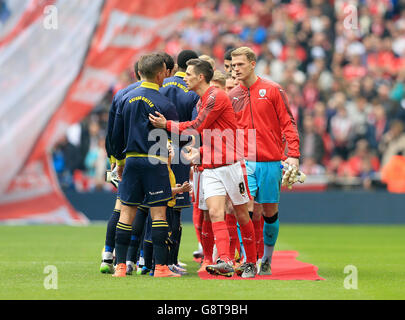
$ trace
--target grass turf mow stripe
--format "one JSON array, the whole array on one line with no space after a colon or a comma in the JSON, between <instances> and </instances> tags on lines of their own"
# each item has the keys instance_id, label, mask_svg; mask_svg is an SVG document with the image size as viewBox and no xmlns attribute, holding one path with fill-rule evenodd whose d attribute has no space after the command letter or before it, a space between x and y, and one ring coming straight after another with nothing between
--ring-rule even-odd
<instances>
[{"instance_id":1,"label":"grass turf mow stripe","mask_svg":"<svg viewBox=\"0 0 405 320\"><path fill-rule=\"evenodd\" d=\"M319 268L318 275L327 281L280 280L236 281L221 280L203 281L197 276L199 265L193 261L192 252L198 248L194 228L191 224L184 224L180 254L180 261L187 263L188 275L174 279L161 278L155 279L147 275L143 276L136 275L117 280L108 274L100 274L99 269L106 226L98 224L85 227L59 226L0 226L0 299L122 299L173 300L203 299L240 300L257 299L261 300L282 299L351 299L405 299L405 279L404 275L405 255L405 226L349 225L281 225L276 251L299 251L298 260L314 265ZM56 270L56 281L50 278L52 270ZM57 289L51 289L56 284Z\"/></svg>"}]
</instances>

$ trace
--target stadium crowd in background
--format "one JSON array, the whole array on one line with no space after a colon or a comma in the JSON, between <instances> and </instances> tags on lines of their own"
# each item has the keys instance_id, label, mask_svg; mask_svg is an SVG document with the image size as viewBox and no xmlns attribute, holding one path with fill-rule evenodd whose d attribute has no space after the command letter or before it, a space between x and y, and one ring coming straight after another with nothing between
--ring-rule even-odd
<instances>
[{"instance_id":1,"label":"stadium crowd in background","mask_svg":"<svg viewBox=\"0 0 405 320\"><path fill-rule=\"evenodd\" d=\"M158 49L174 56L183 49L191 49L215 59L216 70L224 71L223 60L225 50L246 45L254 50L258 58L256 73L260 76L280 83L286 90L294 117L300 130L301 148L301 169L308 175L324 175L332 182L342 178L360 180L363 187L372 189L374 180L392 157L405 152L405 0L349 0L270 0L220 1L208 0L199 2L192 15L176 33L170 36ZM65 139L59 143L54 152L55 167L63 185L80 189L111 188L104 181L102 166L107 164L103 143L105 136L108 113L113 94L133 81L132 65L127 69L107 94L105 98L83 122L70 128Z\"/></svg>"}]
</instances>

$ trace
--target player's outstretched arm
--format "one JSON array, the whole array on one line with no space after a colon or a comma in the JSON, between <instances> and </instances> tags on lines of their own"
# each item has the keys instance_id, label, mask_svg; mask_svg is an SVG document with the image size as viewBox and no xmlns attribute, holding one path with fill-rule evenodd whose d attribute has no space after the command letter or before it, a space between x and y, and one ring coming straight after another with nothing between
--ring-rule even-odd
<instances>
[{"instance_id":1,"label":"player's outstretched arm","mask_svg":"<svg viewBox=\"0 0 405 320\"><path fill-rule=\"evenodd\" d=\"M192 164L198 164L200 163L202 148L194 148L190 146L185 146L181 151L184 158L186 160Z\"/></svg>"},{"instance_id":2,"label":"player's outstretched arm","mask_svg":"<svg viewBox=\"0 0 405 320\"><path fill-rule=\"evenodd\" d=\"M157 111L156 111L154 116L151 112L149 115L149 120L153 126L157 128L166 129L167 121L165 117L160 113Z\"/></svg>"},{"instance_id":3,"label":"player's outstretched arm","mask_svg":"<svg viewBox=\"0 0 405 320\"><path fill-rule=\"evenodd\" d=\"M175 188L174 186L172 189L172 195L175 196L177 194L182 193L189 192L193 189L192 188L191 184L187 181L185 181L182 185L178 184L177 183Z\"/></svg>"}]
</instances>

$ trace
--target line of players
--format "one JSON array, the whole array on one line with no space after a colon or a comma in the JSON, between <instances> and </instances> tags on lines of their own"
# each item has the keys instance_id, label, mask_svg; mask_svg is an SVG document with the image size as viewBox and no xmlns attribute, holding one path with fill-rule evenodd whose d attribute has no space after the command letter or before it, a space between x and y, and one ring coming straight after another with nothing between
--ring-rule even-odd
<instances>
[{"instance_id":1,"label":"line of players","mask_svg":"<svg viewBox=\"0 0 405 320\"><path fill-rule=\"evenodd\" d=\"M254 72L256 57L251 49L243 47L226 53L224 64L227 74L215 70L214 60L202 55L199 60L194 52L185 49L177 57L178 70L175 74L174 62L168 54L161 55L165 66L160 73L154 73L146 61L139 62L142 80L115 94L111 109L108 133L106 141L107 151L111 158L112 167L117 166L123 179L128 181L122 173L125 156L128 162L125 170L129 173L128 160L133 162L132 167L145 165L139 161L148 153L132 152L122 142L128 140L128 133L117 133L116 114L122 115L122 111L131 100L151 105L154 100L167 106L147 111L150 120L143 129L148 132L150 123L159 128L179 133L192 129L202 136L205 129L255 129L255 151L253 157L248 156L249 140L245 142L246 152L241 157L236 153L232 164L219 161L219 165L213 165L213 161L205 161L208 165L193 166L194 198L193 219L198 239L202 246L204 259L199 271L205 270L214 274L230 276L235 272L246 279L259 274L271 274L271 259L278 232L278 207L281 177L280 160L298 167L299 141L295 123L288 106L288 102L281 87L256 76ZM162 207L161 198L148 197L145 191L143 201L129 202L130 194L123 200L121 189L129 189L120 187L115 209L108 224L101 272L113 272L113 249L119 249L115 276L125 276L133 271L145 220L149 217L145 234L144 254L147 270L152 268L150 251L153 247L155 261L154 276L174 277L186 272L178 264L177 257L181 234L180 209L191 205L188 195L190 166L180 163L165 167L173 170L170 197L172 203ZM135 87L145 91L158 90L170 100L171 104L145 97L135 100ZM189 153L183 156L190 162L211 153L204 149L204 141L202 152L195 152L188 146ZM241 253L239 238L243 241L245 256L242 264L236 265L234 251ZM145 188L154 188L144 179L139 180L139 173L134 174ZM120 203L127 210L120 220ZM218 260L214 262L212 258L215 243ZM145 201L149 203L152 215L148 215ZM257 202L253 208L250 191ZM125 233L126 240L122 241L119 233ZM286 141L288 145L287 157L284 153ZM176 193L177 197L174 205L172 197ZM121 148L113 147L121 141ZM127 112L127 121L132 115ZM174 154L181 149L175 147ZM257 271L255 261L259 262ZM239 237L237 223L240 229Z\"/></svg>"},{"instance_id":2,"label":"line of players","mask_svg":"<svg viewBox=\"0 0 405 320\"><path fill-rule=\"evenodd\" d=\"M195 53L189 50L184 50L178 56L176 67L172 57L167 54L162 54L165 66L165 72L162 76L165 83L159 90L172 99L176 106L171 106L175 114L180 116L181 120L191 120L195 106L199 98L196 94L187 90L183 78L187 60L198 57ZM173 271L180 273L186 272L179 265L177 259L181 234L180 213L182 208L186 208L190 206L189 192L190 188L188 181L190 166L171 165L175 174L178 186L178 195L175 202L171 202L167 211L167 219L170 223L171 227L170 241L171 247L168 263ZM133 223L133 228L126 256L127 274L133 274L139 246L142 245L145 265L142 271L145 274L154 269L152 264L153 250L151 228L151 219L149 213L149 207L145 205L139 205ZM107 153L111 160L111 166L112 170L116 167L117 161L114 155L114 148L113 133L117 112L124 108L126 95L142 85L147 80L137 62L134 69L139 81L116 93L110 110L106 142ZM113 252L116 246L116 230L123 225L118 223L122 207L119 190L113 214L110 218L107 227L106 238L100 271L104 273L114 273L113 260ZM160 276L159 272L154 276ZM142 244L141 238L145 239ZM170 274L166 269L165 273ZM149 131L146 127L145 132Z\"/></svg>"}]
</instances>

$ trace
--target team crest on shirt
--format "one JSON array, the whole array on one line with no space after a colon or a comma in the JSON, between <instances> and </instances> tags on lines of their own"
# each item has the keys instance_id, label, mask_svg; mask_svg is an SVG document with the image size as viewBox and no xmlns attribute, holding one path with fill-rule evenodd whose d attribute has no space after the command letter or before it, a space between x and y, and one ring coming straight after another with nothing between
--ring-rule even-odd
<instances>
[{"instance_id":1,"label":"team crest on shirt","mask_svg":"<svg viewBox=\"0 0 405 320\"><path fill-rule=\"evenodd\" d=\"M259 90L259 94L262 98L263 97L266 95L266 89L261 89Z\"/></svg>"}]
</instances>

